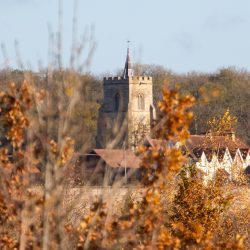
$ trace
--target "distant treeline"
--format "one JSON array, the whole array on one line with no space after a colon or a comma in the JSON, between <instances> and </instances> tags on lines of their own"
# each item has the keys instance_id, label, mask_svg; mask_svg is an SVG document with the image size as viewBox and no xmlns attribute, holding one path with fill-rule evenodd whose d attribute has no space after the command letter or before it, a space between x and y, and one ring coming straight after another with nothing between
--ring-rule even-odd
<instances>
[{"instance_id":1,"label":"distant treeline","mask_svg":"<svg viewBox=\"0 0 250 250\"><path fill-rule=\"evenodd\" d=\"M136 65L135 69L137 74L150 75L154 78L154 101L156 106L161 97L161 91L164 84L168 84L170 87L177 86L182 93L193 95L196 99L196 104L193 109L195 117L190 129L192 134L198 134L207 132L208 126L208 122L211 118L221 116L228 108L231 114L237 118L236 136L240 137L244 141L250 145L250 72L233 68L225 68L213 73L203 73L191 72L187 74L177 74L165 69L164 67L155 65Z\"/></svg>"},{"instance_id":2,"label":"distant treeline","mask_svg":"<svg viewBox=\"0 0 250 250\"><path fill-rule=\"evenodd\" d=\"M60 118L67 118L67 126L71 126L72 133L69 136L73 137L76 142L75 146L77 150L95 147L95 141L97 128L98 110L102 102L103 95L102 82L102 78L98 76L89 74L81 74L67 70L52 72L48 78L47 72L37 73L29 71L11 70L10 69L0 71L0 90L6 90L8 85L12 82L19 84L26 80L30 82L39 90L44 89L49 95L49 110L48 108L42 112L38 112L35 107L31 115L37 123L37 134L41 134L47 133L57 138ZM158 102L161 98L161 91L165 83L172 87L178 87L182 93L193 95L196 99L196 104L193 109L196 116L190 129L192 134L198 134L206 132L208 127L207 122L213 117L221 116L228 108L231 114L237 117L238 121L236 131L236 135L250 145L250 72L229 68L222 69L215 73L208 74L192 72L184 75L174 73L161 66L153 65L135 65L135 74L142 75L148 75L153 77L154 101L156 108ZM58 99L66 108L69 99L75 95L74 91L77 91L78 98L70 110L62 109L58 103ZM5 129L1 127L0 133L2 138ZM65 111L68 114L61 114ZM36 132L33 136L36 137Z\"/></svg>"}]
</instances>

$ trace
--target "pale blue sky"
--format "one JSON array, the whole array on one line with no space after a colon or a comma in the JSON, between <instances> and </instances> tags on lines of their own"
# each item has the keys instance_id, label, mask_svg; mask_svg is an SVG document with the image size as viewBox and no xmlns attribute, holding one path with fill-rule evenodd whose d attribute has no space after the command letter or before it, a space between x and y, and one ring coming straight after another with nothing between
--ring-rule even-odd
<instances>
[{"instance_id":1,"label":"pale blue sky","mask_svg":"<svg viewBox=\"0 0 250 250\"><path fill-rule=\"evenodd\" d=\"M131 51L134 62L162 65L176 72L200 71L207 72L215 71L219 68L230 66L242 67L250 70L250 0L244 0L129 0L125 1L117 0L78 0L78 32L79 36L83 33L86 27L94 27L94 34L97 45L90 69L94 73L114 72L124 64L126 49L126 39L131 40ZM4 43L11 62L15 63L14 42L16 38L19 42L20 54L25 64L30 63L35 69L38 61L41 60L46 66L48 51L48 23L55 31L57 27L57 19L58 0L0 0L0 41ZM72 32L73 0L63 0L64 8L63 12L64 18L64 61L66 65L69 60L68 56L71 44ZM0 65L3 65L3 56L0 52Z\"/></svg>"}]
</instances>

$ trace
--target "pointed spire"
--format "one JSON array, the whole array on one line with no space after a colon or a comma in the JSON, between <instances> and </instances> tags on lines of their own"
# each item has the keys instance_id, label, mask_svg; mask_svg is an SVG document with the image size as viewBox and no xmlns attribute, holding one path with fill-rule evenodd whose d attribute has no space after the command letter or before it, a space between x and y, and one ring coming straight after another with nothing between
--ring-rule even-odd
<instances>
[{"instance_id":1,"label":"pointed spire","mask_svg":"<svg viewBox=\"0 0 250 250\"><path fill-rule=\"evenodd\" d=\"M124 79L125 78L127 78L134 75L132 67L132 65L130 57L130 52L129 45L130 41L126 41L128 42L127 55L126 59L125 66L123 74Z\"/></svg>"}]
</instances>

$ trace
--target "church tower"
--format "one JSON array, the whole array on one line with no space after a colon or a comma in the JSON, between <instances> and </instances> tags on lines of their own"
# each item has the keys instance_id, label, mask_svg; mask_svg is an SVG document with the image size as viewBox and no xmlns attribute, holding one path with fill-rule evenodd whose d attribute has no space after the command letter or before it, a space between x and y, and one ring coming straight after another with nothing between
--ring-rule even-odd
<instances>
[{"instance_id":1,"label":"church tower","mask_svg":"<svg viewBox=\"0 0 250 250\"><path fill-rule=\"evenodd\" d=\"M97 148L128 148L133 149L148 135L150 135L153 120L155 117L155 110L153 104L153 86L152 77L146 76L135 76L132 66L129 47L128 47L123 75L119 77L104 77L104 96L103 103L99 111L97 139Z\"/></svg>"}]
</instances>

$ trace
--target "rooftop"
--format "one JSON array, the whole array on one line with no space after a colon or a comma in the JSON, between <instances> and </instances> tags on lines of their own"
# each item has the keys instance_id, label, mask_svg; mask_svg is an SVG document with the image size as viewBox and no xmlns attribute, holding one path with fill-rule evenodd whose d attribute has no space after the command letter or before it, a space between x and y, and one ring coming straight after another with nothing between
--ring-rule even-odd
<instances>
[{"instance_id":1,"label":"rooftop","mask_svg":"<svg viewBox=\"0 0 250 250\"><path fill-rule=\"evenodd\" d=\"M121 167L126 168L124 167L131 168L139 168L140 164L140 160L133 152L129 150L115 149L94 149L93 152L97 154L102 159L111 167L113 168L117 168Z\"/></svg>"}]
</instances>

